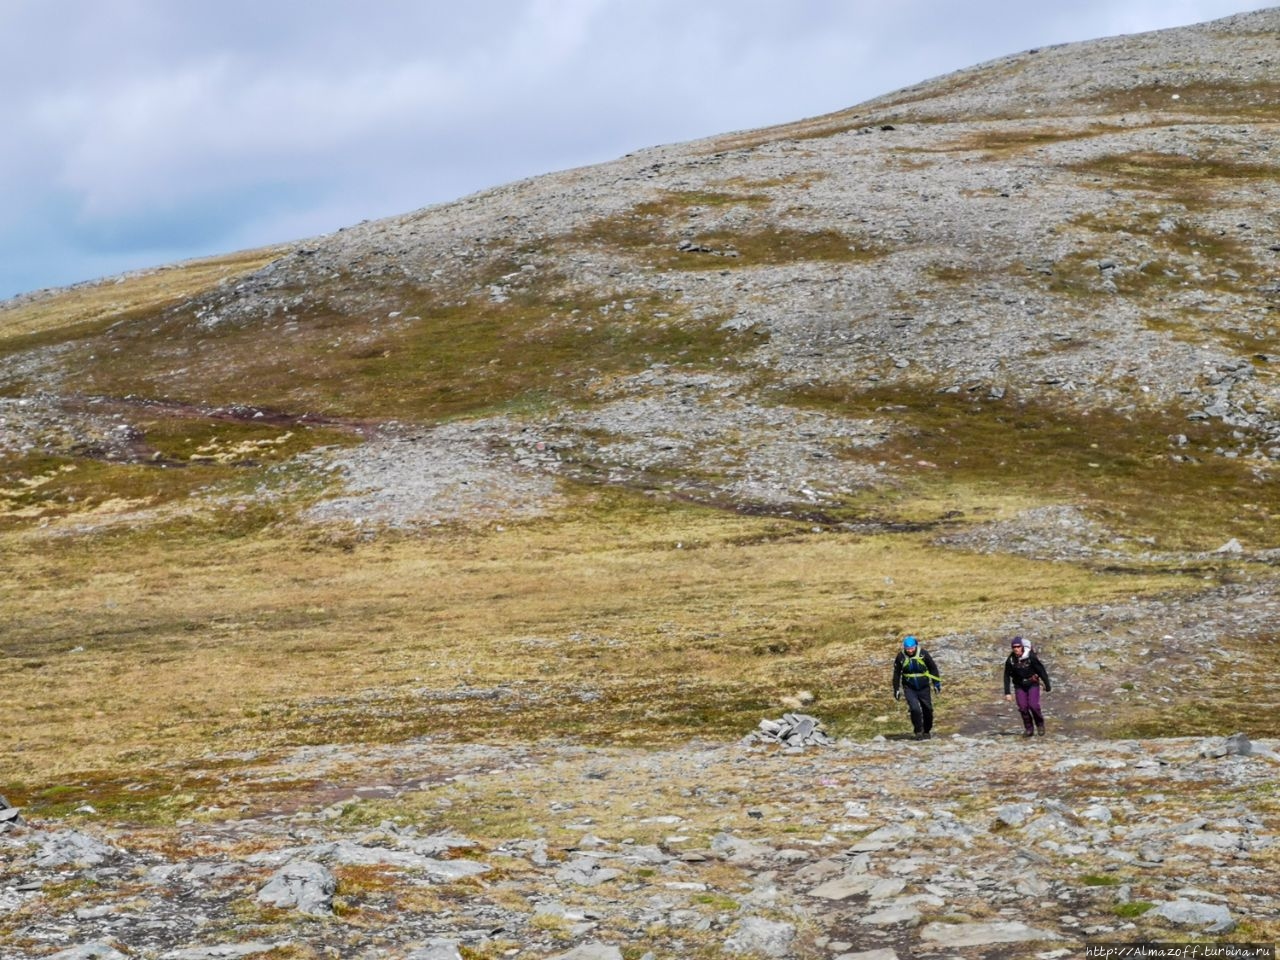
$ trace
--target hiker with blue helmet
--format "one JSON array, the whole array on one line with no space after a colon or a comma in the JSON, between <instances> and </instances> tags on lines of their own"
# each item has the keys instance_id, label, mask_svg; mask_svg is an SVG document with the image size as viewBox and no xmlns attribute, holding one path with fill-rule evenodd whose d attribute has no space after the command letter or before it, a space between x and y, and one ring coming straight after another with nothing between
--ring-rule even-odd
<instances>
[{"instance_id":1,"label":"hiker with blue helmet","mask_svg":"<svg viewBox=\"0 0 1280 960\"><path fill-rule=\"evenodd\" d=\"M1049 692L1052 686L1047 671L1030 644L1019 635L1011 639L1011 652L1004 665L1004 695L1006 701L1015 700L1011 687L1016 691L1016 705L1024 724L1024 736L1045 735L1045 723L1040 702L1040 691Z\"/></svg>"},{"instance_id":2,"label":"hiker with blue helmet","mask_svg":"<svg viewBox=\"0 0 1280 960\"><path fill-rule=\"evenodd\" d=\"M914 730L914 740L925 740L930 738L933 721L932 691L941 692L941 681L938 669L933 659L913 635L903 639L902 648L895 657L893 675L893 694L896 701L905 694Z\"/></svg>"}]
</instances>

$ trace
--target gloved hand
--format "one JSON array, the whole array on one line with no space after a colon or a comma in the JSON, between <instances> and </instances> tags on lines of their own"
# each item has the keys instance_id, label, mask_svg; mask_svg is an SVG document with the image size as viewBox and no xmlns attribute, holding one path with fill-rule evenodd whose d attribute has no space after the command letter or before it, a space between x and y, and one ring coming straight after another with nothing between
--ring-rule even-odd
<instances>
[{"instance_id":1,"label":"gloved hand","mask_svg":"<svg viewBox=\"0 0 1280 960\"><path fill-rule=\"evenodd\" d=\"M942 688L942 685L940 681L933 681L933 688L935 692L940 692Z\"/></svg>"},{"instance_id":2,"label":"gloved hand","mask_svg":"<svg viewBox=\"0 0 1280 960\"><path fill-rule=\"evenodd\" d=\"M902 692L900 688L894 688L893 694L895 701L901 700Z\"/></svg>"}]
</instances>

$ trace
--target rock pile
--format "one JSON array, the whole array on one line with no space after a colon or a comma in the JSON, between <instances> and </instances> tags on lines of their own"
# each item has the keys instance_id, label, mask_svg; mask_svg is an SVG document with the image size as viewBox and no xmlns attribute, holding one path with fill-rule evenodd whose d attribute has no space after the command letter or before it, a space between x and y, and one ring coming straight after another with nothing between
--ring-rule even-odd
<instances>
[{"instance_id":1,"label":"rock pile","mask_svg":"<svg viewBox=\"0 0 1280 960\"><path fill-rule=\"evenodd\" d=\"M19 808L10 805L8 801L4 796L0 795L0 833L8 832L23 824Z\"/></svg>"},{"instance_id":2,"label":"rock pile","mask_svg":"<svg viewBox=\"0 0 1280 960\"><path fill-rule=\"evenodd\" d=\"M1235 755L1244 756L1250 756L1253 752L1253 746L1247 735L1240 731L1228 737L1211 738L1201 743L1198 749L1199 756L1206 758L1218 758Z\"/></svg>"},{"instance_id":3,"label":"rock pile","mask_svg":"<svg viewBox=\"0 0 1280 960\"><path fill-rule=\"evenodd\" d=\"M762 719L757 730L746 736L742 742L746 744L755 743L776 744L789 747L826 746L833 745L835 741L826 733L821 721L816 718L805 714L788 713L778 720Z\"/></svg>"}]
</instances>

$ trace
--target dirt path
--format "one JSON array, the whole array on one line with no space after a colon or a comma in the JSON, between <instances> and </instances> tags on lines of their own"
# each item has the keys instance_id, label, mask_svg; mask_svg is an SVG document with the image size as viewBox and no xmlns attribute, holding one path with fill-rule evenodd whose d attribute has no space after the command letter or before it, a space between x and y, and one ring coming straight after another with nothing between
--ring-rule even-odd
<instances>
[{"instance_id":1,"label":"dirt path","mask_svg":"<svg viewBox=\"0 0 1280 960\"><path fill-rule=\"evenodd\" d=\"M965 736L1021 736L1023 729L1021 718L1014 703L1004 701L1003 696L998 693L964 709L964 716L947 717L944 713L942 719L951 720L946 726ZM1047 733L1072 737L1092 737L1098 734L1097 725L1082 719L1080 707L1087 699L1067 678L1065 683L1046 694L1042 693L1041 702ZM947 710L945 700L940 699L938 705L940 711Z\"/></svg>"}]
</instances>

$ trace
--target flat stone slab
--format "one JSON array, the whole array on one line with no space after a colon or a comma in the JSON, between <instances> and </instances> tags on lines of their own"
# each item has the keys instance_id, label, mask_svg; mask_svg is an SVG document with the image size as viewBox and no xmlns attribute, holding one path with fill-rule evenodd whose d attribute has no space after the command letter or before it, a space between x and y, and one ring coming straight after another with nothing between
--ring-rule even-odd
<instances>
[{"instance_id":1,"label":"flat stone slab","mask_svg":"<svg viewBox=\"0 0 1280 960\"><path fill-rule=\"evenodd\" d=\"M922 918L920 911L910 904L895 904L859 919L858 923L863 925L878 926L914 926L919 923Z\"/></svg>"},{"instance_id":2,"label":"flat stone slab","mask_svg":"<svg viewBox=\"0 0 1280 960\"><path fill-rule=\"evenodd\" d=\"M74 830L49 835L41 841L40 850L35 862L38 867L49 867L73 865L84 866L96 866L108 858L115 852L113 848L85 834Z\"/></svg>"},{"instance_id":3,"label":"flat stone slab","mask_svg":"<svg viewBox=\"0 0 1280 960\"><path fill-rule=\"evenodd\" d=\"M332 903L337 883L332 873L321 864L310 861L298 861L282 867L256 895L256 900L282 908L294 908L302 913L310 915L327 915L332 913Z\"/></svg>"},{"instance_id":4,"label":"flat stone slab","mask_svg":"<svg viewBox=\"0 0 1280 960\"><path fill-rule=\"evenodd\" d=\"M256 941L238 944L226 944L186 948L162 954L163 960L231 960L248 955L268 953L281 944Z\"/></svg>"},{"instance_id":5,"label":"flat stone slab","mask_svg":"<svg viewBox=\"0 0 1280 960\"><path fill-rule=\"evenodd\" d=\"M831 900L843 900L853 896L869 893L874 886L883 879L867 873L841 876L823 883L809 891L810 896Z\"/></svg>"},{"instance_id":6,"label":"flat stone slab","mask_svg":"<svg viewBox=\"0 0 1280 960\"><path fill-rule=\"evenodd\" d=\"M621 950L615 946L596 943L589 943L575 948L566 953L558 955L552 960L623 960Z\"/></svg>"},{"instance_id":7,"label":"flat stone slab","mask_svg":"<svg viewBox=\"0 0 1280 960\"><path fill-rule=\"evenodd\" d=\"M85 945L69 948L52 955L48 960L127 960L126 956L105 943L92 943Z\"/></svg>"},{"instance_id":8,"label":"flat stone slab","mask_svg":"<svg viewBox=\"0 0 1280 960\"><path fill-rule=\"evenodd\" d=\"M1186 899L1180 899L1162 904L1149 912L1152 917L1159 917L1179 926L1198 927L1213 933L1230 932L1235 926L1235 922L1226 906L1203 903Z\"/></svg>"},{"instance_id":9,"label":"flat stone slab","mask_svg":"<svg viewBox=\"0 0 1280 960\"><path fill-rule=\"evenodd\" d=\"M425 871L432 879L449 882L486 873L490 868L486 865L470 860L442 860L407 851L359 845L344 840L311 848L311 855L314 859L352 866L386 866Z\"/></svg>"},{"instance_id":10,"label":"flat stone slab","mask_svg":"<svg viewBox=\"0 0 1280 960\"><path fill-rule=\"evenodd\" d=\"M405 960L462 960L457 942L451 940L437 939L408 954Z\"/></svg>"},{"instance_id":11,"label":"flat stone slab","mask_svg":"<svg viewBox=\"0 0 1280 960\"><path fill-rule=\"evenodd\" d=\"M1034 928L1017 921L951 924L947 923L930 923L921 932L922 939L938 943L950 947L980 946L990 944L1062 939L1059 935L1050 931Z\"/></svg>"}]
</instances>

